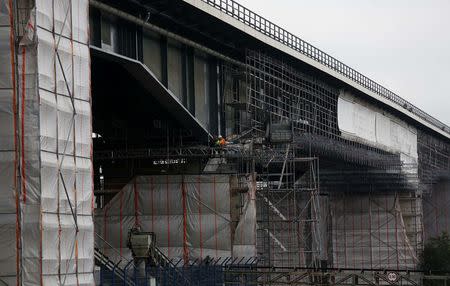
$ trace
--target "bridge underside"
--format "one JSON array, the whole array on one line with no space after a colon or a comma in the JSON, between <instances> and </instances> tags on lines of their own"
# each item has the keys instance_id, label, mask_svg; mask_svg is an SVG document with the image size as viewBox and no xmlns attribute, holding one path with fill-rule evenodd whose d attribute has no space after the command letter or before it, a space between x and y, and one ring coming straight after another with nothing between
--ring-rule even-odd
<instances>
[{"instance_id":1,"label":"bridge underside","mask_svg":"<svg viewBox=\"0 0 450 286\"><path fill-rule=\"evenodd\" d=\"M137 224L145 231L154 231L165 255L190 263L194 260L227 255L238 257L257 257L260 267L307 267L416 270L425 240L447 229L447 213L439 210L450 202L445 196L450 168L450 145L445 138L417 125L397 111L369 98L354 88L272 49L187 5L182 4L190 13L183 13L162 3L136 6L136 10L150 8L149 24L133 19L134 9L114 3L115 7L98 5L92 10L93 52L93 128L104 139L94 139L95 180L97 199L101 208L97 223L113 245L122 250L129 228ZM218 201L202 197L217 192L215 185L192 184L194 201L182 200L190 191L189 176L215 178L226 175L235 180L228 188L225 213ZM110 63L107 57L97 58L102 49L142 64L148 68L131 71ZM152 189L169 190L170 199L157 198L150 200L163 206L157 211L141 210L142 202L149 208L149 199L144 190ZM203 129L214 137L222 133L229 142L225 147L218 147L210 137L194 135ZM140 79L149 77L148 72L167 91L148 89ZM154 178L159 184L140 184L143 178ZM173 108L158 99L176 98ZM111 210L122 210L114 216L114 225L109 219ZM184 236L170 229L175 226L185 230ZM189 117L195 117L197 125L186 125ZM100 37L107 27L112 39ZM100 75L117 70L111 78ZM171 181L177 177L181 183L174 187ZM234 38L240 45L229 44ZM127 18L117 11L127 11ZM160 226L154 230L156 220ZM219 235L224 228L227 234Z\"/></svg>"},{"instance_id":2,"label":"bridge underside","mask_svg":"<svg viewBox=\"0 0 450 286\"><path fill-rule=\"evenodd\" d=\"M184 282L212 265L220 265L221 274L210 268L207 275L231 275L234 285L248 278L250 283L296 283L307 279L312 284L323 280L325 276L308 270L328 270L328 282L364 281L371 285L387 278L379 273L384 269L400 271L400 280L412 285L420 279L405 271L416 270L425 241L450 229L450 144L448 127L360 74L299 39L294 47L292 35L229 0L218 1L227 7L213 5L216 1L173 0L163 1L118 0L52 1L17 0L0 2L0 33L2 54L0 58L0 176L0 241L0 279L8 284L93 285L94 258L108 273L120 266L120 278L127 286L136 283L127 278L126 267L138 265L127 243L129 233L142 231L155 234L158 259L146 261L152 275L163 268ZM264 20L264 31L261 23L246 23L251 33L241 30L235 22L247 18ZM171 259L185 266L193 271L184 275ZM277 47L263 40L258 33L278 41ZM223 135L228 142L220 144L219 135ZM198 7L211 5L209 13ZM213 16L218 11L223 18Z\"/></svg>"},{"instance_id":3,"label":"bridge underside","mask_svg":"<svg viewBox=\"0 0 450 286\"><path fill-rule=\"evenodd\" d=\"M224 62L215 62L217 69L217 113L209 114L209 124L215 116L217 127L208 126L212 133L217 128L231 142L224 148L191 135L196 131L185 132L184 122L168 107L159 106L154 91L144 90L129 72L109 63L106 59L97 60L94 53L93 70L116 70L129 86L118 89L108 80L97 76L93 87L94 129L103 139L95 139L96 191L104 206L98 222L106 233L121 232L111 243L119 248L123 247L128 231L137 222L150 228L150 220L167 226L160 214L138 211L135 204L122 205L120 197L127 197L134 182L141 180L138 176L180 176L205 175L218 176L226 174L241 178L240 184L229 188L229 198L238 205L225 213L217 211L217 201L206 202L201 199L194 202L195 210L187 208L173 216L177 225L194 225L198 232L202 229L205 233L193 242L189 237L178 237L167 228L156 231L166 256L183 258L185 262L200 258L222 256L257 256L260 265L280 267L311 267L380 269L384 268L404 270L416 269L425 239L447 229L447 213L435 211L450 202L450 198L443 198L449 154L448 144L419 129L415 130L418 139L406 150L393 144L389 147L367 139L348 136L340 127L339 100L342 90L262 52L247 51L245 67ZM253 187L256 201L254 217L249 223L255 228L255 232L238 233L237 227L249 213L246 199L252 196ZM213 221L203 217L202 211L231 225L226 236L220 236ZM122 208L123 212L115 223L108 218L111 210ZM221 241L229 246L226 251L210 246L211 239ZM183 199L183 183L178 192L172 193L175 201ZM442 191L437 202L433 191L438 183ZM121 99L126 92L130 107L125 110ZM213 187L198 187L206 193L215 191ZM202 79L188 74L198 86ZM437 225L426 225L439 216ZM181 100L189 113L188 100ZM243 242L255 248L241 248ZM198 216L194 223L188 219L192 216ZM104 179L100 180L100 166ZM204 230L212 227L211 234ZM136 199L140 203L149 199ZM118 135L111 142L112 134ZM174 77L168 70L168 78ZM163 182L157 188L164 188Z\"/></svg>"}]
</instances>

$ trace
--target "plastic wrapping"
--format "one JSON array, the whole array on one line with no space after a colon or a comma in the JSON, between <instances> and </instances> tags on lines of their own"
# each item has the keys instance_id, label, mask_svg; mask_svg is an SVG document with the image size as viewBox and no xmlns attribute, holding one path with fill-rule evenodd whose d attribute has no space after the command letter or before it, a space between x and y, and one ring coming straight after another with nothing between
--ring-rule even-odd
<instances>
[{"instance_id":1,"label":"plastic wrapping","mask_svg":"<svg viewBox=\"0 0 450 286\"><path fill-rule=\"evenodd\" d=\"M12 4L8 1L0 1L0 47L1 51L0 56L0 214L0 279L8 285L14 285L18 284L20 262L19 243L19 230L18 187L17 173L18 155L17 150L19 145L15 136L15 131L17 127L16 105L17 103L17 87L13 84L17 76L15 67L14 48L14 40L13 28L11 24L14 20L11 10Z\"/></svg>"},{"instance_id":2,"label":"plastic wrapping","mask_svg":"<svg viewBox=\"0 0 450 286\"><path fill-rule=\"evenodd\" d=\"M93 226L91 136L90 76L88 38L88 1L65 1L38 0L33 8L28 10L21 6L16 11L12 1L0 1L0 42L2 53L0 57L0 178L0 196L1 200L0 231L0 278L9 285L93 285L94 260L93 255ZM13 35L8 23L17 23L18 35ZM15 37L20 38L20 44L14 45ZM13 15L21 18L14 22Z\"/></svg>"},{"instance_id":3,"label":"plastic wrapping","mask_svg":"<svg viewBox=\"0 0 450 286\"><path fill-rule=\"evenodd\" d=\"M339 129L343 132L343 136L352 139L361 140L365 142L388 151L399 152L417 161L417 130L412 126L388 113L366 103L360 102L353 96L348 93L342 93L338 99L338 121Z\"/></svg>"},{"instance_id":4,"label":"plastic wrapping","mask_svg":"<svg viewBox=\"0 0 450 286\"><path fill-rule=\"evenodd\" d=\"M330 197L331 223L332 259L334 268L389 269L415 269L418 262L417 256L418 246L410 243L407 233L419 230L406 227L403 218L403 210L396 194L376 195L360 195L352 194L351 196L345 195Z\"/></svg>"},{"instance_id":5,"label":"plastic wrapping","mask_svg":"<svg viewBox=\"0 0 450 286\"><path fill-rule=\"evenodd\" d=\"M248 187L249 191L244 199L244 204L241 217L237 225L235 232L233 246L233 257L257 257L256 244L256 183L252 180L247 180Z\"/></svg>"},{"instance_id":6,"label":"plastic wrapping","mask_svg":"<svg viewBox=\"0 0 450 286\"><path fill-rule=\"evenodd\" d=\"M42 279L46 285L61 284L93 285L93 253L92 186L91 133L90 74L88 40L88 1L47 1L41 0L36 2L37 28L37 75L39 83L40 108L39 108L41 143L41 175L40 179L42 203L41 209L42 225Z\"/></svg>"},{"instance_id":7,"label":"plastic wrapping","mask_svg":"<svg viewBox=\"0 0 450 286\"><path fill-rule=\"evenodd\" d=\"M138 225L142 231L149 231L155 233L157 246L168 258L183 258L185 262L208 257L230 257L232 253L232 243L230 203L231 181L228 175L166 175L161 176L138 176L122 189L96 216L96 227L99 233L108 244L101 239L97 240L98 245L107 256L117 262L120 260L120 255L131 259L131 253L127 246L127 238L129 230ZM244 216L253 216L253 226L247 223L243 225L255 228L255 215L254 210ZM118 253L110 248L112 247L118 249Z\"/></svg>"}]
</instances>

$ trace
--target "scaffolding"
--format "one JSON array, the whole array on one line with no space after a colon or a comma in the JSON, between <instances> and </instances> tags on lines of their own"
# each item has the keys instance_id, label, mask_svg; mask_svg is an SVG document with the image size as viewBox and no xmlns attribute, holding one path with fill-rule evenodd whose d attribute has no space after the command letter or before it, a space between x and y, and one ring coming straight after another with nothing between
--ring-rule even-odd
<instances>
[{"instance_id":1,"label":"scaffolding","mask_svg":"<svg viewBox=\"0 0 450 286\"><path fill-rule=\"evenodd\" d=\"M320 269L301 267L292 268L288 267L269 267L260 265L259 260L225 257L204 261L199 260L184 264L182 259L175 259L171 261L171 266L165 265L149 265L143 269L137 270L130 265L124 272L114 267L108 268L102 265L99 280L102 285L135 285L150 286L155 284L160 285L175 285L179 286L198 285L228 285L239 286L262 285L319 285L342 286L373 285L406 285L417 286L432 281L433 285L446 285L447 275L436 275L424 274L419 271L400 271L388 268L378 269L349 269L345 270L329 268L325 271Z\"/></svg>"},{"instance_id":2,"label":"scaffolding","mask_svg":"<svg viewBox=\"0 0 450 286\"><path fill-rule=\"evenodd\" d=\"M1 73L7 75L0 82L0 161L2 194L1 241L8 241L2 246L0 278L9 284L93 285L93 255L107 269L105 279L114 279L117 265L124 266L120 274L125 285L148 284L148 277L126 272L131 260L121 262L123 252L131 256L124 244L125 230L141 224L143 219L159 217L151 229L161 227L167 241L160 254L165 262L144 272L164 283L185 284L187 279L199 283L238 285L284 284L291 285L326 285L390 284L388 273L397 273L397 283L416 286L423 277L416 269L420 252L426 239L450 228L449 196L450 144L435 134L417 128L417 158L405 158L401 152L384 148L362 139L345 137L339 125L338 108L342 90L287 58L269 55L262 51L246 50L241 62L222 56L219 86L223 99L218 120L230 144L223 147L183 145L183 135L180 130L180 146L170 146L169 125L166 139L161 137L158 147L122 150L95 150L96 163L130 160L145 167L148 173L139 177L133 170L108 186L126 186L126 197L122 191L103 212L102 244L112 237L115 243L94 248L91 115L88 21L89 0L53 1L0 1L1 38L9 52L0 57ZM444 131L449 132L448 127L374 82L282 29L230 0L202 0L270 37L340 73L366 88L390 100ZM153 177L146 175L159 172L161 202L168 202L160 213L153 212ZM160 29L135 17L133 23ZM106 230L108 221L116 224L118 232ZM97 181L99 193L105 192L104 181ZM168 259L180 259L180 268ZM206 49L209 55L218 56L217 52ZM139 197L139 187L148 192ZM225 207L220 212L217 207L221 202ZM172 244L178 234L177 249ZM109 254L119 248L116 257ZM126 215L123 207L130 202ZM169 191L169 181L176 186ZM93 1L98 8L105 4ZM152 208L144 209L149 201ZM173 225L173 216L179 224Z\"/></svg>"},{"instance_id":3,"label":"scaffolding","mask_svg":"<svg viewBox=\"0 0 450 286\"><path fill-rule=\"evenodd\" d=\"M373 268L386 264L398 269L413 269L417 263L417 255L423 246L420 195L418 191L419 180L417 163L404 161L398 153L386 151L370 143L343 138L338 125L338 101L340 91L313 76L302 73L299 69L282 60L273 58L261 52L247 50L245 70L235 66L224 66L225 86L232 87L228 101L227 115L235 119L230 130L240 131L255 142L254 152L257 172L258 228L257 246L260 263L268 266L307 267L330 267L349 268L358 264ZM355 226L355 219L360 223L375 216L374 212L385 221L378 225L374 222L360 226L372 228L366 229ZM360 208L359 214L348 210L345 206L345 200L355 200L355 209ZM351 244L333 238L337 236L350 240ZM323 164L319 166L319 154ZM370 237L364 237L363 233L368 233ZM395 264L390 260L403 262ZM372 239L378 242L372 244Z\"/></svg>"},{"instance_id":4,"label":"scaffolding","mask_svg":"<svg viewBox=\"0 0 450 286\"><path fill-rule=\"evenodd\" d=\"M340 91L313 76L302 73L299 69L282 60L273 58L261 52L246 50L246 67L225 65L222 69L225 89L225 118L230 118L231 127L227 122L227 135L237 133L256 142L254 152L257 172L258 226L258 255L264 265L281 266L318 266L324 263L330 267L334 266L347 268L360 259L356 256L382 249L386 243L391 249L395 241L402 241L404 248L400 247L371 261L369 267L392 261L402 258L403 262L391 266L403 269L413 269L417 263L417 255L423 247L422 234L423 230L421 197L418 191L419 180L417 163L403 161L399 153L386 151L366 142L343 138L338 125L338 100ZM351 223L344 217L341 225L329 215L344 195L346 200L354 195L358 204L365 205L383 198L381 202L368 213L354 214ZM350 233L355 219L361 221L372 215L375 209L386 218L385 222L369 231L370 235L376 237L379 245L370 245L362 236L363 228ZM338 245L333 242L333 235L342 232L342 227L347 231L352 244ZM339 248L344 246L352 256L352 264L339 262ZM324 164L319 168L319 155ZM339 162L330 166L330 161Z\"/></svg>"},{"instance_id":5,"label":"scaffolding","mask_svg":"<svg viewBox=\"0 0 450 286\"><path fill-rule=\"evenodd\" d=\"M387 151L368 142L344 138L338 124L338 101L340 91L316 78L305 74L285 61L272 58L261 52L247 51L245 67L222 63L220 84L224 97L222 116L226 138L232 142L225 147L193 146L121 150L104 150L96 152L96 161L135 160L146 160L170 174L181 175L206 173L213 174L239 174L246 177L256 174L256 246L259 265L263 267L310 267L316 269L353 269L360 265L368 269L377 269L385 265L398 270L412 270L416 268L419 255L424 243L423 234L424 224L421 187L424 176L419 174L420 168L432 162L441 170L446 167L446 156L441 161L428 158L419 148L419 162L405 160L400 153ZM443 143L428 143L434 151L440 147L438 154L447 152ZM248 196L248 188L239 189L239 196Z\"/></svg>"},{"instance_id":6,"label":"scaffolding","mask_svg":"<svg viewBox=\"0 0 450 286\"><path fill-rule=\"evenodd\" d=\"M371 79L307 42L272 22L248 9L234 0L200 0L207 4L264 35L273 40L299 53L344 76L363 87L383 97L402 108L409 111L447 133L450 133L450 127L425 112L388 89L382 86Z\"/></svg>"},{"instance_id":7,"label":"scaffolding","mask_svg":"<svg viewBox=\"0 0 450 286\"><path fill-rule=\"evenodd\" d=\"M261 265L294 267L299 266L307 266L316 267L320 265L323 246L320 227L319 158L310 156L311 152L300 146L294 137L298 129L305 123L298 111L300 107L294 108L291 104L296 95L284 93L282 80L273 76L268 70L254 64L251 57L247 56L247 68L225 64L222 67L222 85L224 89L224 115L227 120L225 126L227 136L253 142L252 151L254 169L257 174L257 243L258 257ZM292 115L295 111L297 121L293 124ZM267 97L260 91L267 87ZM292 83L291 90L295 87Z\"/></svg>"},{"instance_id":8,"label":"scaffolding","mask_svg":"<svg viewBox=\"0 0 450 286\"><path fill-rule=\"evenodd\" d=\"M434 184L440 180L448 180L450 177L450 144L439 138L432 135L425 131L419 130L418 137L419 159L419 176L424 190L430 191L429 186Z\"/></svg>"},{"instance_id":9,"label":"scaffolding","mask_svg":"<svg viewBox=\"0 0 450 286\"><path fill-rule=\"evenodd\" d=\"M390 118L403 124L408 132L418 137L419 151L413 143L410 153L362 138L346 136L345 131L339 124L339 103L346 91L344 87L330 82L289 58L254 50L246 50L241 62L221 57L220 80L219 88L223 97L219 105L219 129L232 144L224 148L202 146L155 148L127 150L97 151L97 160L152 160L153 164L171 174L198 174L204 172L250 176L256 173L257 230L256 249L261 267L307 267L328 270L336 268L350 270L360 266L372 270L387 266L398 271L415 269L424 241L423 193L448 173L448 149L443 142L415 127L388 111ZM270 23L230 0L204 1L278 40L285 41L295 49L315 59L439 127L448 130L442 124L382 87L332 58L275 26L273 35ZM265 23L248 23L241 11L249 17ZM396 140L402 141L402 133L395 131ZM249 195L244 187L239 190L241 196ZM368 107L376 110L378 106L367 103ZM183 167L196 162L195 168ZM276 273L271 273L271 279L275 282ZM349 274L350 279L358 279Z\"/></svg>"},{"instance_id":10,"label":"scaffolding","mask_svg":"<svg viewBox=\"0 0 450 286\"><path fill-rule=\"evenodd\" d=\"M264 162L262 169L258 176L258 239L257 243L260 262L267 266L294 267L318 267L320 263L320 257L322 253L322 235L320 227L319 168L319 158L288 158L296 151L288 144L284 161L270 158L268 162Z\"/></svg>"},{"instance_id":11,"label":"scaffolding","mask_svg":"<svg viewBox=\"0 0 450 286\"><path fill-rule=\"evenodd\" d=\"M53 1L13 0L0 2L2 49L4 43L9 43L8 51L2 50L1 74L0 133L13 143L10 150L5 149L6 144L0 147L1 156L0 160L2 199L1 213L2 243L2 252L7 254L1 257L0 278L6 285L90 285L94 284L93 269L93 227L91 139L90 66L88 40L88 1ZM14 215L9 211L12 201L15 209ZM2 154L13 154L14 159L8 158ZM12 217L15 227L11 228ZM8 179L3 179L4 173Z\"/></svg>"}]
</instances>

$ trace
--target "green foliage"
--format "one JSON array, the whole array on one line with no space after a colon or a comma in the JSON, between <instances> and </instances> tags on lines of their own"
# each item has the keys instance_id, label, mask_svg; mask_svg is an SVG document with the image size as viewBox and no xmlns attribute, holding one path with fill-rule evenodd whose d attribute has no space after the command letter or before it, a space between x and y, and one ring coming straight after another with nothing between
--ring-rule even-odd
<instances>
[{"instance_id":1,"label":"green foliage","mask_svg":"<svg viewBox=\"0 0 450 286\"><path fill-rule=\"evenodd\" d=\"M444 274L450 274L450 236L445 232L439 236L431 239L425 244L424 250L421 257L421 261L420 265L421 269L427 273Z\"/></svg>"}]
</instances>

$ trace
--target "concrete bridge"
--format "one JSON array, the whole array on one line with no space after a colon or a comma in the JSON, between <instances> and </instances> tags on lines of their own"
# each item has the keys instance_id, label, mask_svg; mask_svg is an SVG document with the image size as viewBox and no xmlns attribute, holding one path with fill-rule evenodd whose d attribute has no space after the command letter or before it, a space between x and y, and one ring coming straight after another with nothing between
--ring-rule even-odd
<instances>
[{"instance_id":1,"label":"concrete bridge","mask_svg":"<svg viewBox=\"0 0 450 286\"><path fill-rule=\"evenodd\" d=\"M7 232L0 234L0 241L13 241L15 245L0 258L7 266L0 273L8 281L60 281L54 270L69 272L72 278L91 286L94 242L99 255L120 266L132 256L126 242L129 231L136 228L155 233L157 243L165 257L182 259L186 264L199 259L226 257L257 257L263 267L293 267L379 271L385 269L400 271L417 270L420 254L427 239L449 230L450 180L450 127L359 72L232 0L83 0L51 5L49 1L17 0L11 7L0 1L0 23L6 33L0 35L7 51L2 71L9 79L0 85L4 100L0 96L0 116L6 127L1 130L0 156L2 182L9 193L3 192ZM31 269L40 264L39 270L23 277L21 269ZM229 141L223 146L216 144L219 134Z\"/></svg>"},{"instance_id":2,"label":"concrete bridge","mask_svg":"<svg viewBox=\"0 0 450 286\"><path fill-rule=\"evenodd\" d=\"M119 85L136 85L120 74L111 75L108 71L118 69L131 75L141 88L138 93L147 93L157 101L157 110L134 106L129 109L146 113L144 121L157 124L167 119L171 129L191 130L190 134L180 135L172 133L150 143L164 147L168 135L174 141L198 139L205 142L221 134L228 138L250 139L279 153L280 162L257 167L257 182L265 180L259 208L258 252L270 264L290 265L307 264L315 258L336 267L359 267L376 268L385 265L407 269L414 268L425 239L447 229L446 214L437 211L449 203L446 199L450 162L450 128L391 91L278 26L231 0L187 0L163 2L130 1L125 4L91 1L91 33L93 72L94 129L106 134L110 131L99 126L95 116L96 104L106 106L113 96L116 102L134 101L128 86L119 91ZM302 226L306 229L323 229L305 242L287 243L289 222L279 230L271 220L295 221L295 197L273 189L297 190L301 194L302 180L312 180L322 196L316 203L324 209L311 211L311 206L302 206L310 211L309 219L322 221L316 226ZM314 166L318 173L309 176L305 166L294 161L301 157L320 157L320 166ZM292 139L278 141L268 136L281 128L289 129ZM109 175L110 190L119 189L131 176L131 172L124 181L115 185L115 175ZM117 114L125 103L120 103L112 113ZM306 258L292 258L303 251ZM311 246L315 238L319 245ZM325 231L327 224L332 230Z\"/></svg>"}]
</instances>

